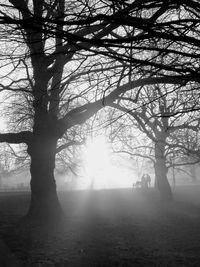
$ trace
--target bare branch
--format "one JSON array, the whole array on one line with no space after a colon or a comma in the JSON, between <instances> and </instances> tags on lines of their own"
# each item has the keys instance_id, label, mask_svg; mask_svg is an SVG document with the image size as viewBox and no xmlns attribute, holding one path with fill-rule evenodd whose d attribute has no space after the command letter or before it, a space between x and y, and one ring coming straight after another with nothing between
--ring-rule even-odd
<instances>
[{"instance_id":1,"label":"bare branch","mask_svg":"<svg viewBox=\"0 0 200 267\"><path fill-rule=\"evenodd\" d=\"M73 146L79 146L84 144L85 143L85 139L84 141L79 141L73 140L75 141L70 141L67 143L60 146L56 149L56 153L58 153L65 149L70 147Z\"/></svg>"}]
</instances>

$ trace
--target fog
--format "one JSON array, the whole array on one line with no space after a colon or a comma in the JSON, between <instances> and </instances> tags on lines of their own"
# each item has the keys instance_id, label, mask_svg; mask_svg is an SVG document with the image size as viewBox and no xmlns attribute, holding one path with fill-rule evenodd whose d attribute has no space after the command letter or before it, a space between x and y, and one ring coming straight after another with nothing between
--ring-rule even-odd
<instances>
[{"instance_id":1,"label":"fog","mask_svg":"<svg viewBox=\"0 0 200 267\"><path fill-rule=\"evenodd\" d=\"M139 168L136 162L134 162L125 158L120 158L120 163L116 161L106 169L102 168L99 172L95 172L93 175L86 173L84 168L82 165L77 172L72 172L70 171L62 173L56 170L55 173L55 178L57 186L57 191L78 190L86 190L91 189L96 190L118 188L132 188L134 183L141 180L141 178L144 173L148 173L151 178L151 188L153 188L155 184L155 176L153 167L150 168L148 164L144 168L144 164ZM0 183L0 191L30 191L30 178L31 180L29 169L21 171L20 170L12 172L6 175L1 174ZM175 177L175 183L174 185L173 170L169 168L168 175L168 180L173 190L176 187L186 185L195 185L200 183L200 167L195 166L195 180L191 175L189 167L182 167L182 169L176 170L174 171Z\"/></svg>"}]
</instances>

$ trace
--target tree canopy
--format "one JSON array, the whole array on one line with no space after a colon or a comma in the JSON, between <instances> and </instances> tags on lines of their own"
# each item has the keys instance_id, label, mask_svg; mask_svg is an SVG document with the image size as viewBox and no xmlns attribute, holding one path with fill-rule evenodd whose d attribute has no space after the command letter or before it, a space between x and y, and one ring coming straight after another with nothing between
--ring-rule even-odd
<instances>
[{"instance_id":1,"label":"tree canopy","mask_svg":"<svg viewBox=\"0 0 200 267\"><path fill-rule=\"evenodd\" d=\"M0 42L1 46L0 63L0 91L7 102L3 107L5 116L10 118L8 132L0 132L0 142L5 142L17 144L22 143L26 145L31 161L30 165L32 198L29 214L41 214L54 212L59 210L53 171L54 171L56 153L66 146L60 140L67 135L68 144L74 141L71 129L84 123L100 110L106 106L117 104L119 99L131 93L132 103L138 104L143 87L147 86L169 84L190 90L199 83L199 43L200 4L196 0L164 1L147 0L115 1L96 0L92 1L36 0L5 0L0 5ZM178 112L189 112L199 108L199 106L189 105Z\"/></svg>"}]
</instances>

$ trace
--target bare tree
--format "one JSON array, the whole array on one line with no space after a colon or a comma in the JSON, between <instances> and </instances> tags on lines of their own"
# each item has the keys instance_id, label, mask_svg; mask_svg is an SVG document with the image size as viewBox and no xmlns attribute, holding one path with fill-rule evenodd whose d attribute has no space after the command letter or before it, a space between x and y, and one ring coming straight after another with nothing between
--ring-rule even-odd
<instances>
[{"instance_id":1,"label":"bare tree","mask_svg":"<svg viewBox=\"0 0 200 267\"><path fill-rule=\"evenodd\" d=\"M16 144L25 143L31 160L30 168L31 176L31 202L28 214L32 216L38 216L59 215L61 211L56 192L54 174L56 151L60 149L58 141L74 126L82 124L105 106L113 102L120 94L141 86L162 83L180 84L184 85L191 81L199 81L198 49L199 45L198 35L199 11L199 4L195 1L161 1L108 1L94 1L34 0L30 1L22 0L5 0L0 6L0 19L1 27L0 31L1 49L1 91L8 92L12 103L19 106L25 94L29 108L23 114L12 132L0 134L0 142L6 142Z\"/></svg>"},{"instance_id":2,"label":"bare tree","mask_svg":"<svg viewBox=\"0 0 200 267\"><path fill-rule=\"evenodd\" d=\"M120 97L117 103L112 103L111 106L120 110L130 117L129 124L126 119L125 118L126 126L124 122L122 128L125 134L127 130L126 124L129 127L135 127L146 135L152 142L148 145L143 140L143 146L130 146L130 135L125 137L128 141L126 144L126 148L124 151L128 148L129 153L133 155L137 154L143 157L146 157L152 160L154 164L156 182L162 199L167 200L172 199L172 192L167 177L168 168L171 167L170 159L175 156L179 158L190 151L194 151L192 147L192 142L186 144L184 137L188 131L195 133L199 128L200 123L199 116L199 111L194 111L199 109L200 104L198 99L195 96L198 89L193 86L191 91L182 88L171 86L171 89L165 85L146 87L139 90L139 95L136 102L132 94L129 93ZM176 164L180 166L186 164L179 160ZM189 109L191 113L184 113ZM151 143L155 145L152 149ZM137 151L142 149L142 153ZM174 160L172 165L175 165L175 160ZM192 112L192 108L195 110ZM124 145L124 139L122 141Z\"/></svg>"},{"instance_id":3,"label":"bare tree","mask_svg":"<svg viewBox=\"0 0 200 267\"><path fill-rule=\"evenodd\" d=\"M84 122L104 106L101 98L110 101L114 98L113 92L105 97L101 89L96 95L94 87L95 81L91 85L91 78L89 74L102 73L104 66L99 58L99 63L95 61L95 54L87 50L93 45L81 43L74 37L66 42L62 34L64 27L62 23L66 17L69 21L73 21L81 15L90 15L90 6L78 4L74 5L72 1L65 5L65 1L53 1L49 3L42 1L9 1L1 6L1 13L5 21L12 19L11 25L5 24L1 31L1 36L6 48L2 57L2 69L6 73L1 78L1 89L9 93L9 105L16 113L11 112L12 118L10 123L13 132L0 134L0 141L15 144L23 143L27 145L27 151L31 160L31 186L32 194L29 215L44 216L60 214L61 211L56 192L56 187L54 177L54 172L56 152L64 148L57 143L68 129ZM100 39L109 34L113 28L107 22L100 25L82 26L73 22L71 26L65 26L66 32L73 32L82 37L92 34L96 38ZM3 37L3 33L10 33L9 42L13 42L11 47ZM48 27L55 31L55 35L45 31L47 22ZM98 86L102 88L102 80ZM11 125L15 120L15 128ZM52 23L55 18L56 22ZM92 55L94 59L90 59Z\"/></svg>"}]
</instances>

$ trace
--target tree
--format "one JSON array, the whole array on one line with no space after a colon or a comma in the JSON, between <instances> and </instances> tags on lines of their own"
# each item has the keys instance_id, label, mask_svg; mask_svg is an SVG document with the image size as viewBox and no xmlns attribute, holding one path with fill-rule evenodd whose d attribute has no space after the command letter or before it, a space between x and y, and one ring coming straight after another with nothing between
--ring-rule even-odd
<instances>
[{"instance_id":1,"label":"tree","mask_svg":"<svg viewBox=\"0 0 200 267\"><path fill-rule=\"evenodd\" d=\"M105 106L110 104L122 93L140 86L163 83L180 84L184 85L190 81L199 81L197 56L196 49L199 45L197 34L199 4L195 1L180 1L177 5L176 1L142 1L122 2L112 1L108 3L104 1L87 1L41 0L6 0L0 6L0 21L1 25L0 38L2 46L1 63L1 91L8 92L11 101L14 105L26 97L29 108L21 106L25 116L30 109L30 116L22 118L12 132L0 134L0 142L6 142L14 144L25 144L31 160L30 166L31 178L31 202L28 214L32 216L48 216L60 214L60 207L56 192L54 174L56 151L59 150L58 142L69 129L84 122ZM185 14L178 24L177 19L181 13ZM181 25L179 30L174 30L174 25ZM188 48L182 51L184 43L188 44ZM152 50L157 56L147 53ZM195 14L195 18L191 18L191 14ZM194 33L194 37L190 37Z\"/></svg>"},{"instance_id":2,"label":"tree","mask_svg":"<svg viewBox=\"0 0 200 267\"><path fill-rule=\"evenodd\" d=\"M149 144L147 147L147 142L143 142L143 146L141 146L143 153L139 156L150 158L154 163L155 175L156 183L160 192L160 195L163 200L172 200L172 192L167 177L168 168L170 168L171 164L170 160L172 155L180 158L184 154L188 153L189 150L192 150L191 141L189 146L184 142L183 137L187 132L194 133L199 129L200 120L199 119L199 111L195 111L185 114L187 109L191 110L191 107L199 109L200 104L196 96L196 91L193 85L193 90L185 90L185 88L177 88L173 86L169 89L169 85L157 85L149 87L144 87L139 90L139 95L136 103L134 96L129 92L119 98L118 103L112 103L111 106L120 110L130 117L129 127L133 127L138 129L146 135L154 146L153 150ZM136 155L135 148L133 147L129 147L130 154ZM150 154L145 153L144 147L150 151L154 151L154 157ZM127 133L127 128L124 124L123 130ZM179 161L179 165L184 163ZM135 90L135 95L138 95ZM125 119L126 123L127 126L127 119ZM136 146L138 151L139 146Z\"/></svg>"},{"instance_id":3,"label":"tree","mask_svg":"<svg viewBox=\"0 0 200 267\"><path fill-rule=\"evenodd\" d=\"M11 26L5 25L2 31L6 32L10 31L13 48L6 44L8 52L4 51L5 55L5 64L9 64L8 74L2 78L1 88L10 92L10 102L17 108L19 116L19 105L24 113L20 113L18 126L13 133L2 133L0 136L0 142L7 142L15 144L23 143L27 145L27 151L31 160L30 166L31 178L31 202L29 212L29 216L40 216L57 215L61 213L60 207L56 192L56 187L54 178L54 174L56 151L61 149L57 145L58 141L64 134L67 130L76 125L81 124L103 107L102 100L102 94L96 97L91 89L89 99L84 100L84 96L94 85L90 85L90 80L89 73L101 73L104 67L94 62L90 63L90 53L81 54L83 44L79 44L79 40L69 40L65 42L60 34L65 26L60 25L67 14L72 12L73 15L69 15L69 22L79 16L82 11L83 16L91 12L89 7L85 6L86 10L84 13L78 4L73 7L73 1L68 3L65 7L65 1L54 1L50 3L43 1L33 1L32 3L25 1L8 1L8 5L1 5L1 12L5 20L13 19ZM76 25L72 24L71 28L66 26L68 32L73 31L78 35L83 37L92 34L100 39L108 34L111 30L108 24L96 25L89 27ZM49 21L48 26L54 28L56 33L54 37L49 32L45 32L46 25L46 20ZM83 81L83 77L87 81L84 89L81 90L80 85ZM114 97L112 93L103 98L109 101ZM31 116L27 117L27 106L31 111ZM75 87L73 94L67 87ZM28 105L24 102L28 98ZM77 83L77 79L80 79L80 84ZM90 43L85 49L91 47ZM21 53L23 49L26 53ZM5 11L10 11L6 14L5 15ZM55 18L56 22L52 23ZM12 78L12 82L8 81Z\"/></svg>"}]
</instances>

